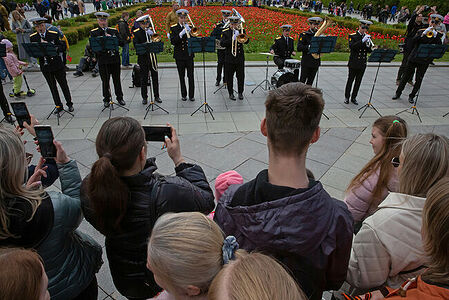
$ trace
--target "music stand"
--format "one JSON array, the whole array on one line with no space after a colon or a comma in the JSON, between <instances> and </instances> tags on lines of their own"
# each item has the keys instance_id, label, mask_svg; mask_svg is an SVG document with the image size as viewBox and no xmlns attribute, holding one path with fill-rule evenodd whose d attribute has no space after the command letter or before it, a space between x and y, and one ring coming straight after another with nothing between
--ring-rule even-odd
<instances>
[{"instance_id":1,"label":"music stand","mask_svg":"<svg viewBox=\"0 0 449 300\"><path fill-rule=\"evenodd\" d=\"M270 56L274 56L270 53L259 53L261 54L265 54L266 56L266 74L265 79L260 82L251 92L253 94L256 89L260 87L261 88L265 91L269 90L270 89L274 89L273 85L271 83L268 79L268 70L269 60ZM265 88L262 86L265 82Z\"/></svg>"},{"instance_id":2,"label":"music stand","mask_svg":"<svg viewBox=\"0 0 449 300\"><path fill-rule=\"evenodd\" d=\"M224 85L222 85L213 92L213 94L215 94L222 89L227 86L227 85L224 81L227 80L226 77L226 71L225 69L223 81L224 82L223 84ZM234 88L234 92L236 92L237 94L237 92ZM223 67L226 68L225 65L225 63ZM216 36L215 39L217 40ZM217 47L217 44L216 45Z\"/></svg>"},{"instance_id":3,"label":"music stand","mask_svg":"<svg viewBox=\"0 0 449 300\"><path fill-rule=\"evenodd\" d=\"M57 57L58 55L57 49L55 45L51 43L38 43L32 42L34 43L24 43L22 44L25 50L30 57L34 57L43 58L44 62L44 66L48 64L48 60L47 57ZM66 110L62 107L62 111L58 111L62 106L56 105L48 115L46 119L48 120L53 113L55 113L57 118L57 125L60 126L60 117L65 113L67 113L74 117L74 114Z\"/></svg>"},{"instance_id":4,"label":"music stand","mask_svg":"<svg viewBox=\"0 0 449 300\"><path fill-rule=\"evenodd\" d=\"M188 39L188 46L189 54L202 52L203 62L203 79L204 97L204 101L201 106L200 106L190 115L192 116L202 108L204 107L204 113L209 112L214 120L215 120L212 112L213 110L207 102L206 97L206 80L205 71L206 73L205 64L205 52L215 52L215 37L192 37Z\"/></svg>"},{"instance_id":5,"label":"music stand","mask_svg":"<svg viewBox=\"0 0 449 300\"><path fill-rule=\"evenodd\" d=\"M418 48L416 57L419 58L427 58L438 59L442 57L446 51L448 49L449 45L445 45L425 44L421 44ZM412 106L410 108L401 111L396 114L397 115L404 112L408 112L409 109L412 111L408 113L414 114L415 111L417 115L421 123L422 123L422 121L418 110L416 105L417 105L418 100L420 93L420 89L419 89L414 102ZM444 118L448 113L443 116Z\"/></svg>"},{"instance_id":6,"label":"music stand","mask_svg":"<svg viewBox=\"0 0 449 300\"><path fill-rule=\"evenodd\" d=\"M359 118L363 117L362 116L369 107L372 108L381 118L381 115L377 109L373 106L372 102L372 98L376 83L380 67L382 62L390 63L394 58L398 51L397 50L385 49L375 49L371 54L368 60L368 62L378 62L378 65L371 92L370 95L370 99L369 97L368 103L358 109L358 111L362 110L363 108L363 112L360 114Z\"/></svg>"},{"instance_id":7,"label":"music stand","mask_svg":"<svg viewBox=\"0 0 449 300\"><path fill-rule=\"evenodd\" d=\"M91 46L93 52L98 53L102 52L117 51L119 50L118 38L114 36L100 36L98 37L90 37L89 42ZM114 104L123 109L129 112L129 109L123 106L118 103L115 103L112 99L112 94L110 90L109 91L111 96L109 100L109 118L111 118L112 111L114 110ZM107 67L106 70L106 76L109 82L109 75ZM102 112L108 107L104 107L101 112Z\"/></svg>"}]
</instances>

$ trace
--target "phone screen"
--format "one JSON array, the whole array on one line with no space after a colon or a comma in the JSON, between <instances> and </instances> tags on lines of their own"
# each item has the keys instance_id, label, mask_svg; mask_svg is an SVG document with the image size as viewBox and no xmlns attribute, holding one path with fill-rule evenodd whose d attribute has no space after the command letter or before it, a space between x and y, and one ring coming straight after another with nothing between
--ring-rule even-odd
<instances>
[{"instance_id":1,"label":"phone screen","mask_svg":"<svg viewBox=\"0 0 449 300\"><path fill-rule=\"evenodd\" d=\"M34 128L36 133L41 153L42 157L47 158L51 158L56 157L56 148L54 144L53 143L54 137L50 126L35 126Z\"/></svg>"},{"instance_id":2,"label":"phone screen","mask_svg":"<svg viewBox=\"0 0 449 300\"><path fill-rule=\"evenodd\" d=\"M171 127L163 126L142 126L145 132L145 137L146 141L163 142L165 141L165 136L167 136L171 139Z\"/></svg>"},{"instance_id":3,"label":"phone screen","mask_svg":"<svg viewBox=\"0 0 449 300\"><path fill-rule=\"evenodd\" d=\"M10 104L13 110L20 127L23 128L24 128L23 123L26 122L29 124L31 123L31 118L25 102L11 102Z\"/></svg>"}]
</instances>

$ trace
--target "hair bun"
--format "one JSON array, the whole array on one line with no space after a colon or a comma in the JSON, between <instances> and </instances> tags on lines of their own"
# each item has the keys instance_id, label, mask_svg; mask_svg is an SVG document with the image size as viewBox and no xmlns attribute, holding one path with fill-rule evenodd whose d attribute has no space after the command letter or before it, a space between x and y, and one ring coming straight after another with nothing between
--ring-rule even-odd
<instances>
[{"instance_id":1,"label":"hair bun","mask_svg":"<svg viewBox=\"0 0 449 300\"><path fill-rule=\"evenodd\" d=\"M102 157L109 158L107 159L112 160L112 154L108 152L104 153Z\"/></svg>"}]
</instances>

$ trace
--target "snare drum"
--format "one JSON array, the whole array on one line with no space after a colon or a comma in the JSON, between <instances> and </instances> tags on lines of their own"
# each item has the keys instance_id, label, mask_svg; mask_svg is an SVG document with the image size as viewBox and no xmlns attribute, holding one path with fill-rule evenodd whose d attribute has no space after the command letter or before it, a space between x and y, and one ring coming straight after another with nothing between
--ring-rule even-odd
<instances>
[{"instance_id":1,"label":"snare drum","mask_svg":"<svg viewBox=\"0 0 449 300\"><path fill-rule=\"evenodd\" d=\"M286 69L282 69L276 71L271 78L271 83L274 87L278 88L287 83L293 82L297 82L298 80L292 70Z\"/></svg>"},{"instance_id":2,"label":"snare drum","mask_svg":"<svg viewBox=\"0 0 449 300\"><path fill-rule=\"evenodd\" d=\"M284 62L284 67L290 69L295 70L300 68L301 62L299 60L293 59L286 59Z\"/></svg>"}]
</instances>

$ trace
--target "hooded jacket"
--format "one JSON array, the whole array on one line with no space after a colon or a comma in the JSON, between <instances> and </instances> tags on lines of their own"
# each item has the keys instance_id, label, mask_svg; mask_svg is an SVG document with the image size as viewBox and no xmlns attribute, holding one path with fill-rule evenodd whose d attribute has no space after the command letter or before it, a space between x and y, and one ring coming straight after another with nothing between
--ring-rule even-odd
<instances>
[{"instance_id":1,"label":"hooded jacket","mask_svg":"<svg viewBox=\"0 0 449 300\"><path fill-rule=\"evenodd\" d=\"M214 219L227 235L234 235L239 243L240 247L248 251L260 251L273 256L287 267L309 299L321 299L323 290L338 289L344 281L350 255L353 226L353 219L346 205L341 201L331 198L320 182L311 181L308 188L302 189L295 189L283 186L276 186L268 183L268 170L262 170L254 180L242 185L232 185L226 190L217 206Z\"/></svg>"}]
</instances>

